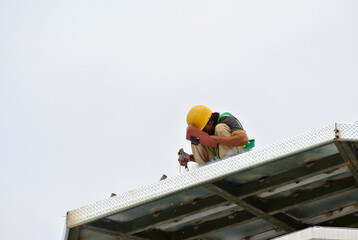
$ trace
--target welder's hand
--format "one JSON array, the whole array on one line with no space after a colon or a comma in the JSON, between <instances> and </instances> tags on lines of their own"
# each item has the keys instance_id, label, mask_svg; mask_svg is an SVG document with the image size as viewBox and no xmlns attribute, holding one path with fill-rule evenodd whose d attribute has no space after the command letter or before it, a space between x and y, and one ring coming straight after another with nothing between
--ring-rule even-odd
<instances>
[{"instance_id":1,"label":"welder's hand","mask_svg":"<svg viewBox=\"0 0 358 240\"><path fill-rule=\"evenodd\" d=\"M187 164L189 161L189 157L180 157L179 156L178 161L181 166L187 166Z\"/></svg>"}]
</instances>

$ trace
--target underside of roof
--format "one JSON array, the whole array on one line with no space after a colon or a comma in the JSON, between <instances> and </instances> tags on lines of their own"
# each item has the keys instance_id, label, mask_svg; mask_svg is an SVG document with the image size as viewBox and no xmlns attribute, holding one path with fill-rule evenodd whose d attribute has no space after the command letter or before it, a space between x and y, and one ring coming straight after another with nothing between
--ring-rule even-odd
<instances>
[{"instance_id":1,"label":"underside of roof","mask_svg":"<svg viewBox=\"0 0 358 240\"><path fill-rule=\"evenodd\" d=\"M68 212L65 240L95 240L134 239L178 240L187 239L210 240L269 239L312 226L322 226L358 228L358 122L354 124L334 124L223 160L143 187L72 211Z\"/></svg>"}]
</instances>

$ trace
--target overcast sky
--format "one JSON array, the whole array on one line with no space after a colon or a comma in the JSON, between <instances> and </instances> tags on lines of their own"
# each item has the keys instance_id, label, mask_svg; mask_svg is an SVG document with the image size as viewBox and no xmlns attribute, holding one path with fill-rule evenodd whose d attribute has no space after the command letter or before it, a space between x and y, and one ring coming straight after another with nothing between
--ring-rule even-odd
<instances>
[{"instance_id":1,"label":"overcast sky","mask_svg":"<svg viewBox=\"0 0 358 240\"><path fill-rule=\"evenodd\" d=\"M336 122L357 122L358 52L358 1L339 0L275 1L196 1L74 0L55 1L51 0L0 0L0 222L2 239L62 239L66 212L109 197L112 192L119 194L159 180L163 173L172 176L180 172L176 154L181 147L190 152L190 143L185 140L186 114L193 105L203 104L218 112L232 112L241 122L251 138L255 138L258 147Z\"/></svg>"}]
</instances>

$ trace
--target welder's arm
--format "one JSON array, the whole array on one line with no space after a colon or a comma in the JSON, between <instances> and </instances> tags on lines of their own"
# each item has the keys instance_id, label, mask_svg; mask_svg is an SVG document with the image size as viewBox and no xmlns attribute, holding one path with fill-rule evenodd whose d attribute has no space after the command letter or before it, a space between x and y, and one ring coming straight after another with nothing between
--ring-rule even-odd
<instances>
[{"instance_id":1,"label":"welder's arm","mask_svg":"<svg viewBox=\"0 0 358 240\"><path fill-rule=\"evenodd\" d=\"M244 132L240 132L233 136L223 137L215 136L211 135L210 138L211 138L217 142L219 144L230 146L240 146L247 145L248 143L248 138L246 133Z\"/></svg>"}]
</instances>

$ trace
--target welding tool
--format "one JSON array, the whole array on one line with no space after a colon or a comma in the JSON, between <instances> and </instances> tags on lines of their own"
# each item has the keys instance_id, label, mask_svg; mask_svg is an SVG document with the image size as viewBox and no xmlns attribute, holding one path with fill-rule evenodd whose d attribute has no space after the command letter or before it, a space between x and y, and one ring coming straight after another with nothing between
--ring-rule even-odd
<instances>
[{"instance_id":1,"label":"welding tool","mask_svg":"<svg viewBox=\"0 0 358 240\"><path fill-rule=\"evenodd\" d=\"M189 159L188 160L190 159L189 153L188 155L186 152L184 152L183 148L181 148L178 153L179 159L179 160L181 163L185 162L185 159ZM187 171L189 170L187 164L187 163L186 161L185 170ZM181 168L178 169L181 170Z\"/></svg>"}]
</instances>

